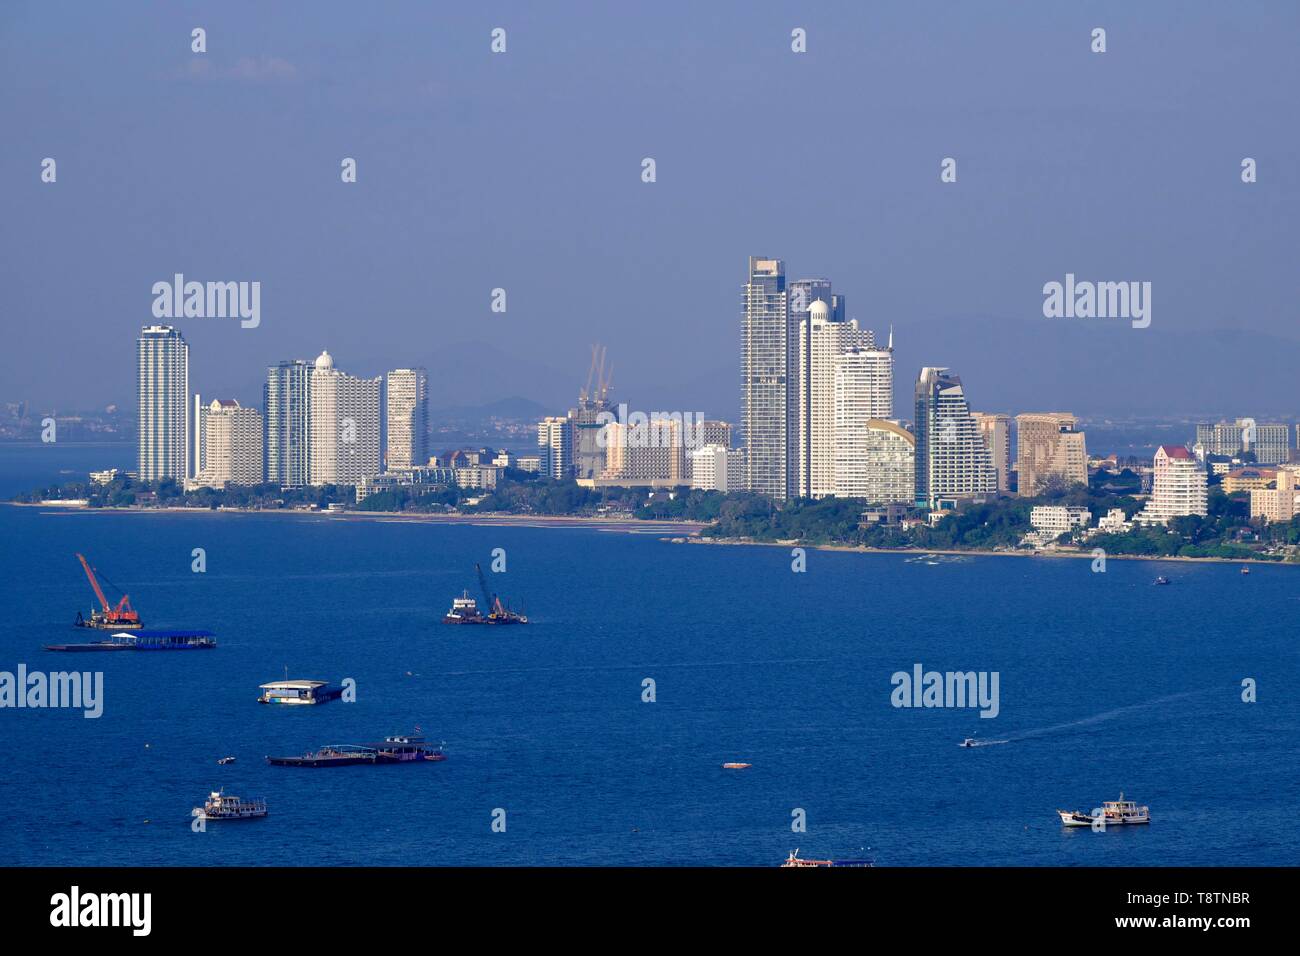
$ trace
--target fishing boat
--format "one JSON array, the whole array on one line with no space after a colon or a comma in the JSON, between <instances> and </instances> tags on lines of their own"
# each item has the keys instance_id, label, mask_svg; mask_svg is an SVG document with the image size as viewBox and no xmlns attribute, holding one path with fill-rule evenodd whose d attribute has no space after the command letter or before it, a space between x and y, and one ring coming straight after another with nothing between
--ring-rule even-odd
<instances>
[{"instance_id":1,"label":"fishing boat","mask_svg":"<svg viewBox=\"0 0 1300 956\"><path fill-rule=\"evenodd\" d=\"M194 808L193 816L206 820L241 820L261 818L268 815L267 805L264 799L244 800L237 796L225 795L224 790L212 792L201 808Z\"/></svg>"},{"instance_id":2,"label":"fishing boat","mask_svg":"<svg viewBox=\"0 0 1300 956\"><path fill-rule=\"evenodd\" d=\"M382 743L368 744L326 744L314 751L309 751L300 756L266 757L267 763L277 766L308 767L327 767L425 762L437 762L447 759L440 746L429 745L421 735L397 735L386 737Z\"/></svg>"},{"instance_id":3,"label":"fishing boat","mask_svg":"<svg viewBox=\"0 0 1300 956\"><path fill-rule=\"evenodd\" d=\"M1104 801L1098 815L1084 814L1077 810L1071 811L1057 810L1063 824L1068 827L1078 827L1091 826L1099 822L1105 826L1150 824L1149 807L1125 800L1122 791L1117 801Z\"/></svg>"},{"instance_id":4,"label":"fishing boat","mask_svg":"<svg viewBox=\"0 0 1300 956\"><path fill-rule=\"evenodd\" d=\"M792 867L874 867L874 860L868 859L852 859L842 860L802 858L798 856L799 851L797 847L780 866L783 868Z\"/></svg>"}]
</instances>

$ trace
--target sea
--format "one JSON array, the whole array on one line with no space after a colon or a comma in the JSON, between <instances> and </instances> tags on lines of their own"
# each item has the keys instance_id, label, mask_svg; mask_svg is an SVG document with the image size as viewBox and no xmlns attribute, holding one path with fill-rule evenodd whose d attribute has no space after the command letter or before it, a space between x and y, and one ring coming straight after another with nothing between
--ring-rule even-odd
<instances>
[{"instance_id":1,"label":"sea","mask_svg":"<svg viewBox=\"0 0 1300 956\"><path fill-rule=\"evenodd\" d=\"M323 515L108 513L0 505L0 671L102 671L102 716L88 719L80 709L0 709L0 865L173 865L776 866L797 848L802 858L872 858L877 866L1295 865L1299 860L1300 707L1296 691L1300 567L1112 560L1096 572L1090 560L977 556L945 558L807 550L804 571L789 547L674 544L664 532L375 520ZM200 627L217 633L215 651L60 655L42 645L91 638L71 623L94 599L75 554L82 552L153 627ZM0 495L131 462L132 448L112 446L0 446ZM416 730L446 750L443 763L314 769L269 766L263 758ZM997 716L970 706L898 707L894 674L926 671L997 674ZM479 593L474 564L531 623L518 627L454 627L440 623L454 596ZM257 685L285 677L355 682L356 701L295 708L259 705ZM1121 795L1150 807L1150 826L1065 829L1056 809L1089 811ZM191 810L215 790L268 802L267 819L195 827Z\"/></svg>"}]
</instances>

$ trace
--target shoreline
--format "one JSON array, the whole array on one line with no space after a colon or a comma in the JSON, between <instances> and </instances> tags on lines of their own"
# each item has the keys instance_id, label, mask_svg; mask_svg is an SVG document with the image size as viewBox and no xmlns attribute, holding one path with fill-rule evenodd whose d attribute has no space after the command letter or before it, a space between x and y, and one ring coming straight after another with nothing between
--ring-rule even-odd
<instances>
[{"instance_id":1,"label":"shoreline","mask_svg":"<svg viewBox=\"0 0 1300 956\"><path fill-rule=\"evenodd\" d=\"M0 504L24 508L46 508L52 514L90 513L111 514L214 515L270 515L320 519L385 521L415 523L565 528L587 528L633 534L655 534L665 543L682 544L792 548L797 547L821 551L912 556L927 555L1092 560L1091 551L1048 551L969 549L883 548L843 544L810 544L797 541L761 541L750 539L701 537L700 532L710 525L706 522L672 519L644 519L573 515L455 514L344 511L330 512L321 510L172 507L116 507L90 508L86 506L7 501ZM1195 563L1300 566L1299 562L1250 557L1240 558L1108 554L1106 560Z\"/></svg>"},{"instance_id":2,"label":"shoreline","mask_svg":"<svg viewBox=\"0 0 1300 956\"><path fill-rule=\"evenodd\" d=\"M807 544L793 540L772 542L732 538L707 538L696 535L689 538L663 539L672 543L708 545L772 547L785 548L801 547L812 550L866 554L925 555L1093 560L1093 555L1086 551L1051 551L967 549L879 548L857 545L823 544ZM1300 563L1258 558L1234 558L1116 554L1106 553L1106 560L1123 560L1132 561L1300 566Z\"/></svg>"}]
</instances>

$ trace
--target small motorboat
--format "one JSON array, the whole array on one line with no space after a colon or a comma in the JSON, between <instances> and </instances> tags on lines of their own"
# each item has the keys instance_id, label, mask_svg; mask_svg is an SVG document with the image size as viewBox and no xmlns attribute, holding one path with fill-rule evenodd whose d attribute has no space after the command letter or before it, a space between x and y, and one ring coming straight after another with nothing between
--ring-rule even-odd
<instances>
[{"instance_id":1,"label":"small motorboat","mask_svg":"<svg viewBox=\"0 0 1300 956\"><path fill-rule=\"evenodd\" d=\"M233 763L237 760L235 756L227 756L220 758L216 761L218 765L228 765Z\"/></svg>"},{"instance_id":2,"label":"small motorboat","mask_svg":"<svg viewBox=\"0 0 1300 956\"><path fill-rule=\"evenodd\" d=\"M1168 585L1171 583L1169 579L1163 576L1158 576L1153 583L1155 585Z\"/></svg>"},{"instance_id":3,"label":"small motorboat","mask_svg":"<svg viewBox=\"0 0 1300 956\"><path fill-rule=\"evenodd\" d=\"M969 737L964 739L960 746L964 748L971 748L975 746L976 742L973 737Z\"/></svg>"},{"instance_id":4,"label":"small motorboat","mask_svg":"<svg viewBox=\"0 0 1300 956\"><path fill-rule=\"evenodd\" d=\"M742 762L727 762L722 765L723 769L745 769L750 768L753 764Z\"/></svg>"},{"instance_id":5,"label":"small motorboat","mask_svg":"<svg viewBox=\"0 0 1300 956\"><path fill-rule=\"evenodd\" d=\"M1241 566L1240 573L1243 575L1247 575L1251 573L1249 567L1245 566Z\"/></svg>"}]
</instances>

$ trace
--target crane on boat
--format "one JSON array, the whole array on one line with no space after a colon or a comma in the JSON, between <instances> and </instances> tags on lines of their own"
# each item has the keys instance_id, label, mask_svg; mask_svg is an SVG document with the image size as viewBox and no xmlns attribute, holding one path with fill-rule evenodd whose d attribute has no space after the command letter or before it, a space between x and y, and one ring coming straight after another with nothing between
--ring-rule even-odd
<instances>
[{"instance_id":1,"label":"crane on boat","mask_svg":"<svg viewBox=\"0 0 1300 956\"><path fill-rule=\"evenodd\" d=\"M143 628L143 624L137 611L132 608L128 595L124 592L115 605L111 605L102 588L93 569L84 555L76 553L102 609L92 609L89 619L84 618L79 610L75 622L77 626L117 630L131 630Z\"/></svg>"}]
</instances>

